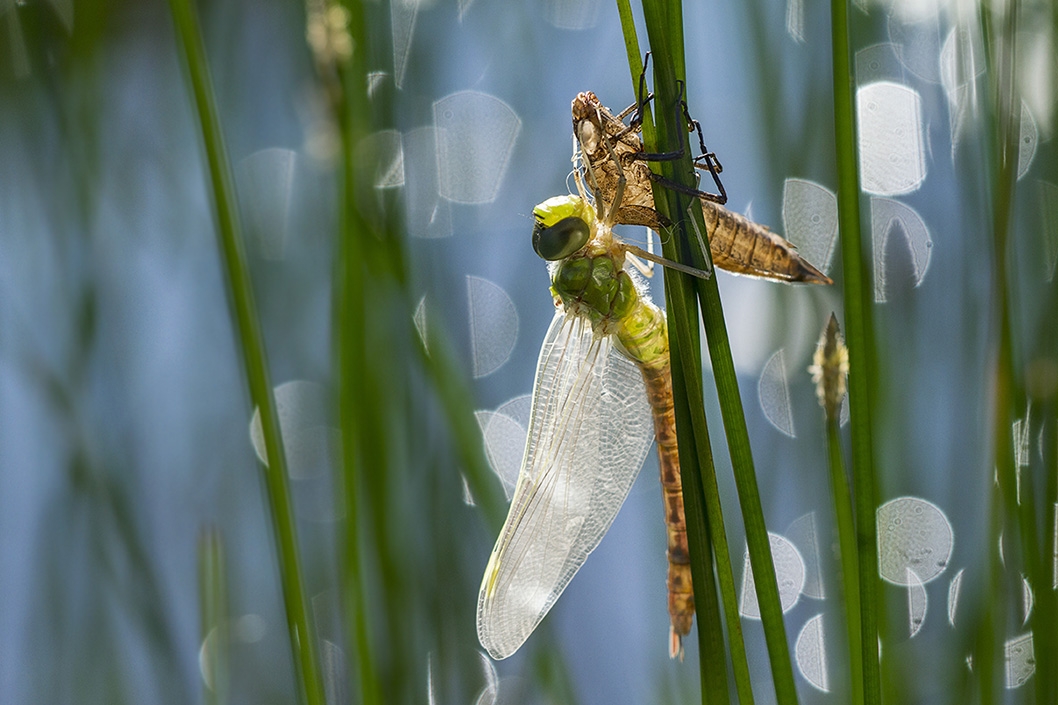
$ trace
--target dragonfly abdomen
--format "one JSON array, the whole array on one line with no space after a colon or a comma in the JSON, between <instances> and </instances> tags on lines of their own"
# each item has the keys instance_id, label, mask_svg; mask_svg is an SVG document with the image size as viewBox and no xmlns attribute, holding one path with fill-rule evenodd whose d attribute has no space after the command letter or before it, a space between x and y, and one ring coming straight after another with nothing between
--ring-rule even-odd
<instances>
[{"instance_id":1,"label":"dragonfly abdomen","mask_svg":"<svg viewBox=\"0 0 1058 705\"><path fill-rule=\"evenodd\" d=\"M617 334L624 350L640 366L653 416L658 452L666 524L668 567L668 604L671 624L670 637L670 657L682 656L682 637L689 633L694 615L694 602L677 442L666 320L664 314L652 304L640 300L638 305L624 321Z\"/></svg>"},{"instance_id":2,"label":"dragonfly abdomen","mask_svg":"<svg viewBox=\"0 0 1058 705\"><path fill-rule=\"evenodd\" d=\"M702 210L710 240L710 249L714 265L732 272L789 281L829 284L831 280L801 257L792 244L767 228L721 206L702 199Z\"/></svg>"}]
</instances>

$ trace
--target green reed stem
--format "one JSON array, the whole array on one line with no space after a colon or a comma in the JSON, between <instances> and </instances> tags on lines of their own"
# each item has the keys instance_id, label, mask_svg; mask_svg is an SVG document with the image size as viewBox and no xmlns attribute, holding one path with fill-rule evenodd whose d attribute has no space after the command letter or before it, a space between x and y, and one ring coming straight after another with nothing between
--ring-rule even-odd
<instances>
[{"instance_id":1,"label":"green reed stem","mask_svg":"<svg viewBox=\"0 0 1058 705\"><path fill-rule=\"evenodd\" d=\"M999 493L993 504L994 516L991 523L996 541L1002 536L1008 540L1007 547L1016 545L1012 538L1021 537L1021 556L1006 554L1007 562L1023 560L1031 577L1034 549L1035 526L1026 526L1023 508L1018 505L1016 472L1012 431L1017 397L1023 398L1014 371L1014 344L1011 316L1012 296L1009 284L1009 254L1014 215L1014 199L1019 151L1021 103L1016 81L1016 44L1019 3L1014 0L999 15L986 6L982 8L982 23L986 46L986 72L990 78L991 102L989 114L991 164L995 171L992 185L994 288L996 334L998 347L993 370L993 458ZM1006 575L998 555L992 551L990 593L986 613L990 623L982 632L979 644L989 660L980 659L981 703L1000 702L999 685L1004 679L1003 647L1008 605L1017 591L1011 576Z\"/></svg>"},{"instance_id":2,"label":"green reed stem","mask_svg":"<svg viewBox=\"0 0 1058 705\"><path fill-rule=\"evenodd\" d=\"M1043 509L1044 519L1042 523L1043 539L1039 556L1043 569L1037 579L1045 580L1035 587L1037 594L1036 621L1033 632L1037 641L1037 663L1058 663L1058 590L1054 589L1055 575L1047 575L1047 566L1054 570L1056 551L1055 523L1058 519L1058 439L1058 419L1056 415L1056 401L1052 398L1043 405L1042 418L1043 445L1042 452L1042 469L1045 479ZM1058 702L1058 672L1054 669L1039 669L1036 676L1040 679L1036 689L1038 705ZM1055 351L1052 346L1049 352L1053 357ZM1058 356L1051 358L1058 363Z\"/></svg>"},{"instance_id":3,"label":"green reed stem","mask_svg":"<svg viewBox=\"0 0 1058 705\"><path fill-rule=\"evenodd\" d=\"M191 0L169 0L179 46L184 56L206 156L207 177L216 220L218 238L247 380L252 403L259 410L266 452L265 485L276 548L292 653L299 682L299 693L309 705L323 705L324 698L318 664L315 633L309 615L302 574L284 451L269 378L268 367L239 220L232 172L225 147L199 25Z\"/></svg>"},{"instance_id":4,"label":"green reed stem","mask_svg":"<svg viewBox=\"0 0 1058 705\"><path fill-rule=\"evenodd\" d=\"M378 296L381 288L376 281L387 268L379 262L379 246L384 234L372 232L372 226L359 208L359 191L363 189L354 155L357 146L372 129L372 105L367 100L367 8L361 2L348 2L348 33L354 51L347 60L328 54L316 58L329 95L339 131L341 147L338 231L334 264L333 305L338 418L342 433L341 485L344 495L345 519L342 526L339 567L346 628L355 646L356 688L362 705L384 703L382 675L372 636L372 621L392 622L392 612L387 609L380 615L372 614L369 603L369 574L386 592L392 570L383 569L368 573L365 547L373 536L379 562L385 565L388 558L384 532L366 530L373 524L365 518L385 511L388 503L376 484L368 482L366 468L385 476L385 453L380 448L386 443L385 412L369 381L381 373L368 345L386 349L382 341L372 339L366 292L373 289Z\"/></svg>"},{"instance_id":5,"label":"green reed stem","mask_svg":"<svg viewBox=\"0 0 1058 705\"><path fill-rule=\"evenodd\" d=\"M796 696L768 536L764 523L743 414L715 278L708 281L695 280L707 332L707 339L715 373L724 424L732 459L754 575L758 577L756 584L777 697L781 703L796 703ZM679 2L646 2L644 12L655 60L656 105L662 106L658 124L659 138L654 146L649 124L644 123L644 139L649 151L677 151L680 144L686 144L682 114L678 112L678 79L685 76L682 25L682 8ZM677 238L669 238L666 257L686 261L691 259L698 268L711 269L707 253L693 251L692 244L699 239L687 231L685 214L692 200L654 184L655 203L658 210L680 225L682 231ZM711 482L703 483L707 499L710 528L718 526L720 530L713 535L714 547L723 539L724 546L716 555L726 564L718 569L729 625L737 620L732 574L722 527L714 476ZM738 662L745 657L740 632L732 631L732 651L740 700L752 702L748 669ZM680 161L660 163L660 172L669 178L688 185L696 183L688 151ZM669 300L669 307L679 349L691 340L690 330L697 330L697 319L691 307L692 319L679 328L682 315L673 316L671 309L679 307L679 301ZM696 441L705 451L709 448L703 413L698 420L694 411ZM689 211L699 232L706 232L699 204ZM639 63L629 51L634 78ZM694 361L683 361L688 370Z\"/></svg>"},{"instance_id":6,"label":"green reed stem","mask_svg":"<svg viewBox=\"0 0 1058 705\"><path fill-rule=\"evenodd\" d=\"M420 362L431 380L457 442L457 450L463 471L475 503L481 510L490 529L495 532L499 532L506 516L507 506L495 474L489 467L483 451L480 428L473 414L473 406L471 394L443 337L436 332L435 319L427 315L425 327L426 335L424 339L415 334L416 348Z\"/></svg>"},{"instance_id":7,"label":"green reed stem","mask_svg":"<svg viewBox=\"0 0 1058 705\"><path fill-rule=\"evenodd\" d=\"M337 242L334 319L337 339L338 418L342 430L342 484L346 517L343 528L340 568L346 627L353 637L360 702L369 705L382 702L380 680L373 653L364 567L362 524L365 503L361 498L362 491L364 414L370 412L365 401L364 378L367 364L366 339L364 264L360 258L359 235L366 227L356 210L355 175L351 145L356 143L348 109L339 113L339 128L343 145L339 232Z\"/></svg>"},{"instance_id":8,"label":"green reed stem","mask_svg":"<svg viewBox=\"0 0 1058 705\"><path fill-rule=\"evenodd\" d=\"M696 305L686 280L674 272L665 277L671 368L682 488L696 610L702 700L706 702L710 694L727 693L724 641L713 577L714 555L719 576L730 576L730 581L721 577L722 591L725 584L732 586L730 595L724 594L725 610L733 643L737 640L738 648L732 648L734 669L740 690L749 682L748 666L742 641L729 558L721 513L708 511L703 505L703 487L702 468L713 466L704 413ZM634 93L638 91L639 79L643 71L642 57L629 5L626 0L618 0ZM649 106L644 106L643 133L653 139L653 123ZM735 611L728 608L728 597Z\"/></svg>"},{"instance_id":9,"label":"green reed stem","mask_svg":"<svg viewBox=\"0 0 1058 705\"><path fill-rule=\"evenodd\" d=\"M748 436L716 278L695 281L711 360L740 504L777 701L781 703L797 703L797 697L768 534L764 520ZM677 1L653 11L654 2L644 6L648 32L655 26L659 31L650 34L651 46L655 51L656 105L662 106L658 121L658 151L672 151L687 140L679 133L685 129L682 116L677 112L679 89L677 80L683 81L685 75L682 31L663 33L662 28L682 27L682 9ZM711 270L711 257L696 248L697 236L686 229L685 213L689 213L698 232L708 237L699 203L669 190L655 187L656 204L668 200L672 221L681 224L683 231L676 240L689 250L695 267ZM662 174L688 186L695 184L689 151L680 162L661 164Z\"/></svg>"},{"instance_id":10,"label":"green reed stem","mask_svg":"<svg viewBox=\"0 0 1058 705\"><path fill-rule=\"evenodd\" d=\"M842 587L845 606L850 668L850 702L854 705L860 705L864 702L863 681L862 646L860 642L860 598L858 574L858 557L855 522L846 468L841 447L838 420L827 417L825 429L832 494L839 542Z\"/></svg>"},{"instance_id":11,"label":"green reed stem","mask_svg":"<svg viewBox=\"0 0 1058 705\"><path fill-rule=\"evenodd\" d=\"M229 669L229 648L228 595L223 539L218 529L210 528L200 532L197 548L198 576L200 607L200 639L205 646L205 667L209 680L204 683L203 699L207 705L223 705L228 702L230 676Z\"/></svg>"},{"instance_id":12,"label":"green reed stem","mask_svg":"<svg viewBox=\"0 0 1058 705\"><path fill-rule=\"evenodd\" d=\"M861 234L859 203L860 190L857 165L857 140L848 30L847 0L832 0L831 7L835 134L835 148L838 167L838 202L844 287L845 326L849 351L849 393L854 500L859 569L860 632L858 639L862 662L863 702L878 705L881 701L881 680L878 641L880 590L878 572L876 513L877 507L871 420L873 414L871 392L873 341L868 267L869 257Z\"/></svg>"}]
</instances>

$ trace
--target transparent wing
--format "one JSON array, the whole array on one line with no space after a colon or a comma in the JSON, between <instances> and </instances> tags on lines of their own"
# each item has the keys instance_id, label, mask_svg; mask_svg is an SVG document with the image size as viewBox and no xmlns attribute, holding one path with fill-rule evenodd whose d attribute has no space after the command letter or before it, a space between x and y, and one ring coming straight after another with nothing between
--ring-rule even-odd
<instances>
[{"instance_id":1,"label":"transparent wing","mask_svg":"<svg viewBox=\"0 0 1058 705\"><path fill-rule=\"evenodd\" d=\"M633 484L655 434L643 379L635 364L616 350L610 338L595 339L589 321L557 313L542 346L535 379L530 424L520 474L506 522L494 548L480 590L477 614L479 640L493 658L502 660L515 652L535 629L611 525Z\"/></svg>"}]
</instances>

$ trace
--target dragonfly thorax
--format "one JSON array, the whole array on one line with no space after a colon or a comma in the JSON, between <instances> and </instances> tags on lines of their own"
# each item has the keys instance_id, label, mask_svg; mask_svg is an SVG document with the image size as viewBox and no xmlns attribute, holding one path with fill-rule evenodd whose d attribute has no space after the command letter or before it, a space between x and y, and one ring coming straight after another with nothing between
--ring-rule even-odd
<instances>
[{"instance_id":1,"label":"dragonfly thorax","mask_svg":"<svg viewBox=\"0 0 1058 705\"><path fill-rule=\"evenodd\" d=\"M608 253L570 257L559 264L553 274L552 291L557 300L568 313L589 318L599 334L612 334L620 324L639 304L639 296L633 280Z\"/></svg>"}]
</instances>

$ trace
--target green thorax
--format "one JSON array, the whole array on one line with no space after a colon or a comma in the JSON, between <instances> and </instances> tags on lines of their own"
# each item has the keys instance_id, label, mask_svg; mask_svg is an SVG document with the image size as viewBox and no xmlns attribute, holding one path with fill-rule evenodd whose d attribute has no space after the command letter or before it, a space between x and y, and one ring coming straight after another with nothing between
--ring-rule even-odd
<instances>
[{"instance_id":1,"label":"green thorax","mask_svg":"<svg viewBox=\"0 0 1058 705\"><path fill-rule=\"evenodd\" d=\"M633 360L644 365L660 364L668 360L668 343L665 316L658 308L640 296L630 275L618 266L609 254L594 255L577 254L561 262L553 274L551 292L569 314L590 318L595 332L601 335L616 335L623 351Z\"/></svg>"},{"instance_id":2,"label":"green thorax","mask_svg":"<svg viewBox=\"0 0 1058 705\"><path fill-rule=\"evenodd\" d=\"M598 222L590 206L581 199L571 196L551 198L533 210L538 223L534 232L534 246L540 255L557 262L552 274L552 294L568 314L585 317L590 320L597 335L616 335L622 349L632 359L642 365L652 366L664 364L668 358L668 344L664 313L640 295L632 278L624 269L624 249L613 238L609 228ZM568 232L581 233L580 247L572 252L566 242Z\"/></svg>"}]
</instances>

